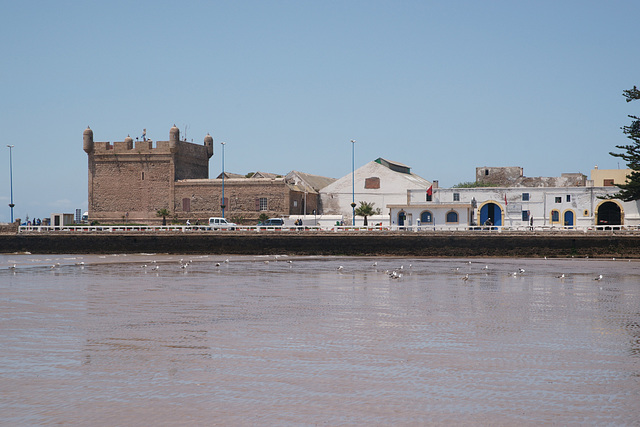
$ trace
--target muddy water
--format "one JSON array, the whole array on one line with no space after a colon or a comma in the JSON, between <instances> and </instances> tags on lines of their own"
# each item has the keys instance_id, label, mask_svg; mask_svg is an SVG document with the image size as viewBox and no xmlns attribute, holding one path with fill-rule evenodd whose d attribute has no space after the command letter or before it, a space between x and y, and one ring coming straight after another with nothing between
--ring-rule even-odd
<instances>
[{"instance_id":1,"label":"muddy water","mask_svg":"<svg viewBox=\"0 0 640 427\"><path fill-rule=\"evenodd\" d=\"M192 263L181 269L180 256L70 256L0 255L0 425L414 425L437 424L493 425L587 424L627 425L640 423L640 263L615 260L517 260L407 259L369 258L228 257L183 257Z\"/></svg>"}]
</instances>

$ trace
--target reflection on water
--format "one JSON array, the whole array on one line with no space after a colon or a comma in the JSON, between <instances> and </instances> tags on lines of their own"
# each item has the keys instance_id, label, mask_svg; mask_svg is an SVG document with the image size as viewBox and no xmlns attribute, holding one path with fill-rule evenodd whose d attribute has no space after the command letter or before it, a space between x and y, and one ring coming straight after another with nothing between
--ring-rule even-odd
<instances>
[{"instance_id":1,"label":"reflection on water","mask_svg":"<svg viewBox=\"0 0 640 427\"><path fill-rule=\"evenodd\" d=\"M488 259L484 260L378 258L376 267L373 258L232 257L147 255L93 256L40 256L28 255L0 255L0 406L4 425L56 424L91 425L259 424L330 425L501 424L637 424L640 395L640 274L637 262L583 259L549 260Z\"/></svg>"}]
</instances>

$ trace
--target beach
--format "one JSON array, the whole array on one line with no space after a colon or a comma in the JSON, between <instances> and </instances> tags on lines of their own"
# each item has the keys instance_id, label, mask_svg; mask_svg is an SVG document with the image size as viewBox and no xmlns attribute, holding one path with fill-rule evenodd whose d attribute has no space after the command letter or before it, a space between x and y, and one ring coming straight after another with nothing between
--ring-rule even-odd
<instances>
[{"instance_id":1,"label":"beach","mask_svg":"<svg viewBox=\"0 0 640 427\"><path fill-rule=\"evenodd\" d=\"M367 425L630 425L640 423L637 407L640 398L640 262L635 260L575 258L552 259L492 258L451 258L206 255L143 254L83 255L3 254L0 258L0 425Z\"/></svg>"}]
</instances>

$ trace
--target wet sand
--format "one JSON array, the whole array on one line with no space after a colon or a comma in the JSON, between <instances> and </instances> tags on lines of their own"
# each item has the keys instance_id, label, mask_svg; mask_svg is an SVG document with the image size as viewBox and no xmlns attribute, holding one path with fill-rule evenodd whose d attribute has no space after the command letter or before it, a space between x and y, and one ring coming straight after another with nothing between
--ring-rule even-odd
<instances>
[{"instance_id":1,"label":"wet sand","mask_svg":"<svg viewBox=\"0 0 640 427\"><path fill-rule=\"evenodd\" d=\"M640 422L640 262L599 259L446 259L141 255L85 256L46 256L26 255L0 255L0 425L451 425L632 425ZM182 269L180 260L193 262Z\"/></svg>"}]
</instances>

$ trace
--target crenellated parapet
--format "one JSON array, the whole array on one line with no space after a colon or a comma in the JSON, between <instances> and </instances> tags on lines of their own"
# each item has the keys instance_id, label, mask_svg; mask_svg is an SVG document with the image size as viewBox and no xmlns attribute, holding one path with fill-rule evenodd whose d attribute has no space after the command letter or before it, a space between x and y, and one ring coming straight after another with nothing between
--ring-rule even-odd
<instances>
[{"instance_id":1,"label":"crenellated parapet","mask_svg":"<svg viewBox=\"0 0 640 427\"><path fill-rule=\"evenodd\" d=\"M136 140L135 142L129 135L122 141L103 141L95 142L93 138L93 131L88 127L83 133L83 149L88 154L112 154L117 153L128 154L163 154L163 155L184 153L193 156L202 156L208 160L213 154L213 139L208 133L204 139L204 144L200 145L180 140L180 133L178 128L174 125L170 130L169 141Z\"/></svg>"}]
</instances>

